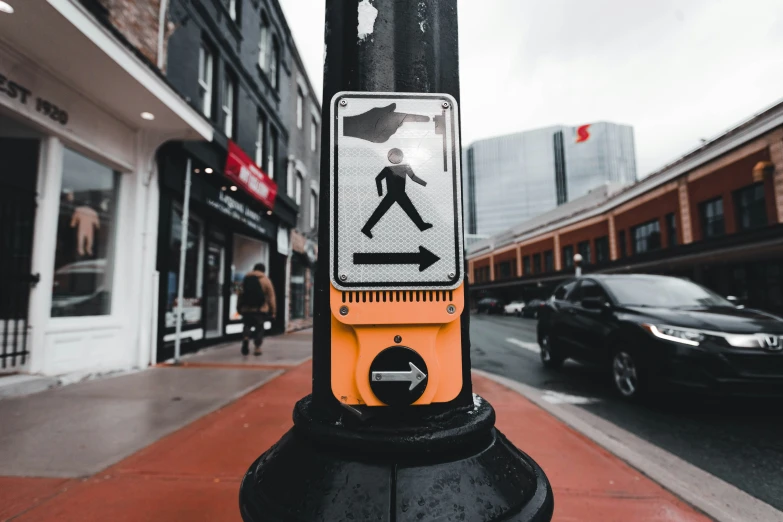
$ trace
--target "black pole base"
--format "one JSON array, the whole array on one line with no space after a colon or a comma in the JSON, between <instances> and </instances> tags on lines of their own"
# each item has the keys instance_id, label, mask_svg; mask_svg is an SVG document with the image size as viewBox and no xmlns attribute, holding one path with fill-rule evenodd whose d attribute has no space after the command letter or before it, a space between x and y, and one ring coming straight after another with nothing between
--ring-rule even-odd
<instances>
[{"instance_id":1,"label":"black pole base","mask_svg":"<svg viewBox=\"0 0 783 522\"><path fill-rule=\"evenodd\" d=\"M347 418L336 423L321 422L312 416L310 396L297 403L294 412L294 427L276 444L252 464L240 487L240 509L244 522L379 521L551 521L554 505L552 489L543 471L530 457L513 446L494 426L494 409L477 396L474 409L406 423L402 428L398 419L386 419L349 426Z\"/></svg>"}]
</instances>

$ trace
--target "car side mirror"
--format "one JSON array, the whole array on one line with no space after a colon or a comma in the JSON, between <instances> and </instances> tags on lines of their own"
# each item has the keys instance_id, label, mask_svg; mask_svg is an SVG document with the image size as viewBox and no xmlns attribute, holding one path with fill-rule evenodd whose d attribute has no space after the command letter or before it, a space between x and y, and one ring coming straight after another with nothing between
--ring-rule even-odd
<instances>
[{"instance_id":1,"label":"car side mirror","mask_svg":"<svg viewBox=\"0 0 783 522\"><path fill-rule=\"evenodd\" d=\"M603 298L599 297L588 297L582 299L581 304L584 309L598 310L608 309L608 304Z\"/></svg>"}]
</instances>

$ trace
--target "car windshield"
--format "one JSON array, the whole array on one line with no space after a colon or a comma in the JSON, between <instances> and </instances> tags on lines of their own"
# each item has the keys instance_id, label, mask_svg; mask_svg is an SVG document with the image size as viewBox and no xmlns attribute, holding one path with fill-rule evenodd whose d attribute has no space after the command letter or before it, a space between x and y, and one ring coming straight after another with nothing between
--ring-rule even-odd
<instances>
[{"instance_id":1,"label":"car windshield","mask_svg":"<svg viewBox=\"0 0 783 522\"><path fill-rule=\"evenodd\" d=\"M607 279L603 282L617 300L618 304L626 306L639 306L673 308L696 308L722 306L734 307L730 302L716 294L694 283L682 279L665 277L645 278L620 277Z\"/></svg>"}]
</instances>

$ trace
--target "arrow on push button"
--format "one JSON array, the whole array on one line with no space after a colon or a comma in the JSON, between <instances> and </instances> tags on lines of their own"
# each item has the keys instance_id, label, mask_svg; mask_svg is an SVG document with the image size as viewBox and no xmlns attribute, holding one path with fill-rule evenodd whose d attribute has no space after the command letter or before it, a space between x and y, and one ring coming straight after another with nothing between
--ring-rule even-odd
<instances>
[{"instance_id":1,"label":"arrow on push button","mask_svg":"<svg viewBox=\"0 0 783 522\"><path fill-rule=\"evenodd\" d=\"M411 369L410 371L384 371L372 372L372 379L375 381L395 381L410 382L409 392L417 386L428 376L412 363L408 363Z\"/></svg>"}]
</instances>

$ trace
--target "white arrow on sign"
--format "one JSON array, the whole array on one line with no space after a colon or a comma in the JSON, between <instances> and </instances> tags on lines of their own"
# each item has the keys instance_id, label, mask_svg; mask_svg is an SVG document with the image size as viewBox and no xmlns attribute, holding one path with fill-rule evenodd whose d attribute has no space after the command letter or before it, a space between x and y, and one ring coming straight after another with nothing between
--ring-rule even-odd
<instances>
[{"instance_id":1,"label":"white arrow on sign","mask_svg":"<svg viewBox=\"0 0 783 522\"><path fill-rule=\"evenodd\" d=\"M410 382L409 392L417 386L428 376L419 369L411 362L409 361L410 371L388 371L372 372L372 379L375 381L395 381Z\"/></svg>"}]
</instances>

